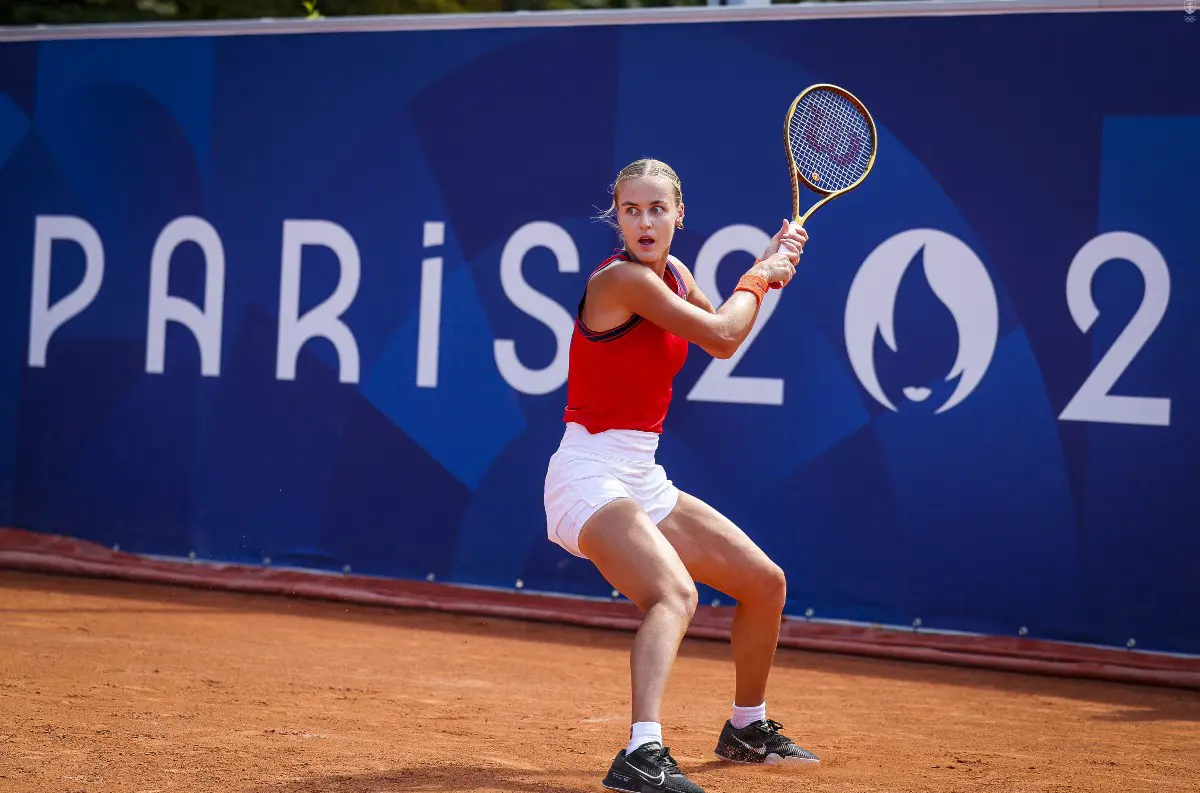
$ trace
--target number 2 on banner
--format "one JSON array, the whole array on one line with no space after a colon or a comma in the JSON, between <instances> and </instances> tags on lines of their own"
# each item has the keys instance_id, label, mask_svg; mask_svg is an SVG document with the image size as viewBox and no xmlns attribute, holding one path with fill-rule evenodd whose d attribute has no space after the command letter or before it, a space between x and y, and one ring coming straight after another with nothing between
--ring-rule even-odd
<instances>
[{"instance_id":1,"label":"number 2 on banner","mask_svg":"<svg viewBox=\"0 0 1200 793\"><path fill-rule=\"evenodd\" d=\"M1128 260L1137 267L1144 283L1143 299L1132 318L1060 414L1060 420L1068 420L1154 426L1170 426L1170 399L1114 395L1110 391L1157 328L1166 312L1170 290L1170 277L1165 259L1154 245L1143 237L1127 232L1109 232L1093 239L1078 251L1068 270L1066 288L1068 309L1077 326L1087 334L1100 314L1090 292L1094 276L1101 266L1114 259Z\"/></svg>"},{"instance_id":2,"label":"number 2 on banner","mask_svg":"<svg viewBox=\"0 0 1200 793\"><path fill-rule=\"evenodd\" d=\"M783 379L777 378L734 376L732 372L768 321L780 297L780 290L771 290L763 300L757 321L742 344L729 359L713 359L706 367L687 396L688 401L698 401L779 406L783 404ZM693 275L699 288L715 306L722 303L716 280L718 265L728 253L745 252L757 257L772 239L761 230L753 226L736 224L726 227L712 235L696 255Z\"/></svg>"}]
</instances>

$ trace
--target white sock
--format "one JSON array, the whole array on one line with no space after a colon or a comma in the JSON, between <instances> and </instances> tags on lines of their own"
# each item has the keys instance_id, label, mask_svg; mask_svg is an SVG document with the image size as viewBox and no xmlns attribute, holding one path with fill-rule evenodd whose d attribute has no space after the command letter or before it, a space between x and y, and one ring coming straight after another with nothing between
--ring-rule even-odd
<instances>
[{"instance_id":1,"label":"white sock","mask_svg":"<svg viewBox=\"0 0 1200 793\"><path fill-rule=\"evenodd\" d=\"M632 724L630 740L626 751L627 755L631 754L643 745L650 742L657 742L662 746L662 733L661 724L653 722L637 722Z\"/></svg>"},{"instance_id":2,"label":"white sock","mask_svg":"<svg viewBox=\"0 0 1200 793\"><path fill-rule=\"evenodd\" d=\"M733 704L731 718L732 726L736 729L741 729L757 721L766 720L766 701L757 706L743 707Z\"/></svg>"}]
</instances>

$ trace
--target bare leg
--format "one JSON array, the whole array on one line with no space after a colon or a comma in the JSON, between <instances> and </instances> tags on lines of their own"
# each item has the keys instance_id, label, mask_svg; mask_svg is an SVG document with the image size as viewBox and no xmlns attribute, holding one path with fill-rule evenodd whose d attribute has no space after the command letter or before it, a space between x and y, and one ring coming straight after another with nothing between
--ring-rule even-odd
<instances>
[{"instance_id":1,"label":"bare leg","mask_svg":"<svg viewBox=\"0 0 1200 793\"><path fill-rule=\"evenodd\" d=\"M732 651L736 671L735 704L744 707L754 707L765 701L767 684L777 645L782 615L786 597L786 581L783 571L734 524L710 506L689 494L681 493L678 505L659 526L663 535L669 540L693 578L733 597L737 602L731 635Z\"/></svg>"},{"instance_id":2,"label":"bare leg","mask_svg":"<svg viewBox=\"0 0 1200 793\"><path fill-rule=\"evenodd\" d=\"M646 514L631 499L621 498L606 505L584 525L579 540L579 548L613 586L646 613L633 642L630 661L632 684L632 722L661 722L661 703L668 678L684 634L696 609L698 592L678 555Z\"/></svg>"},{"instance_id":3,"label":"bare leg","mask_svg":"<svg viewBox=\"0 0 1200 793\"><path fill-rule=\"evenodd\" d=\"M765 702L767 681L775 654L786 593L786 582L783 572L735 525L710 506L688 494L681 494L679 504L658 527L675 548L693 577L737 599L731 639L736 672L735 706L754 709L748 712L734 712L719 737L715 753L726 761L761 764L790 763L817 764L820 759L781 733L777 721L762 718L758 709Z\"/></svg>"}]
</instances>

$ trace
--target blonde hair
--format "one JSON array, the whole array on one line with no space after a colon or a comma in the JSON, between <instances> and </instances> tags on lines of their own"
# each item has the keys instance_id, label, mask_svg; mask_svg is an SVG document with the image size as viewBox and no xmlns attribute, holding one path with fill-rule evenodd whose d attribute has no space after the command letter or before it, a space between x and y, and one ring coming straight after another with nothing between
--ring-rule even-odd
<instances>
[{"instance_id":1,"label":"blonde hair","mask_svg":"<svg viewBox=\"0 0 1200 793\"><path fill-rule=\"evenodd\" d=\"M617 190L622 182L635 178L654 177L660 177L666 179L672 186L677 207L682 204L682 196L681 181L673 168L664 162L649 158L644 158L635 161L624 167L618 174L616 179L609 189L611 197L610 207L597 217L606 222L620 233L619 223L615 219L617 211L616 198ZM682 228L681 221L677 227Z\"/></svg>"}]
</instances>

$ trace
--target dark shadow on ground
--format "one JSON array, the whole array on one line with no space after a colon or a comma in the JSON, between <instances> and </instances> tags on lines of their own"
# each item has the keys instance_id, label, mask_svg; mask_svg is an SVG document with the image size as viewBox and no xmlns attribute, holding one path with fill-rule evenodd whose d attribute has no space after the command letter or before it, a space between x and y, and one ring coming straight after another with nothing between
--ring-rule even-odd
<instances>
[{"instance_id":1,"label":"dark shadow on ground","mask_svg":"<svg viewBox=\"0 0 1200 793\"><path fill-rule=\"evenodd\" d=\"M461 791L465 793L481 790L554 792L559 793L593 793L600 788L595 774L586 775L577 771L563 770L531 771L454 764L403 769L379 773L326 776L284 783L249 788L250 793L367 793L421 791Z\"/></svg>"}]
</instances>

